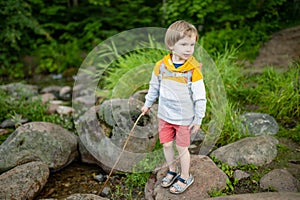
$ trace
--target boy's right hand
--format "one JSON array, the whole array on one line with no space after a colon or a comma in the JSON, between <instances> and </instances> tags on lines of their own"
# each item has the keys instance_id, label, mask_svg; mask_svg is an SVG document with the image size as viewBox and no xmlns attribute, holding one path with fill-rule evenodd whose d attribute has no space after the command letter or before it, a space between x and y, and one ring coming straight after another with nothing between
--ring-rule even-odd
<instances>
[{"instance_id":1,"label":"boy's right hand","mask_svg":"<svg viewBox=\"0 0 300 200\"><path fill-rule=\"evenodd\" d=\"M146 106L142 107L141 111L144 116L148 111L149 113L150 108L148 107L144 107Z\"/></svg>"}]
</instances>

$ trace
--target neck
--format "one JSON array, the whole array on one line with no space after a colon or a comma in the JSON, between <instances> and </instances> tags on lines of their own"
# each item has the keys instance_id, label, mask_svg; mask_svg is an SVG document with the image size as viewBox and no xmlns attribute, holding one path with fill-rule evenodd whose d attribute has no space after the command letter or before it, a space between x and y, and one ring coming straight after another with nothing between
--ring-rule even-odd
<instances>
[{"instance_id":1,"label":"neck","mask_svg":"<svg viewBox=\"0 0 300 200\"><path fill-rule=\"evenodd\" d=\"M177 56L173 54L171 56L173 64L174 63L181 64L185 62L186 60L183 59L178 56Z\"/></svg>"}]
</instances>

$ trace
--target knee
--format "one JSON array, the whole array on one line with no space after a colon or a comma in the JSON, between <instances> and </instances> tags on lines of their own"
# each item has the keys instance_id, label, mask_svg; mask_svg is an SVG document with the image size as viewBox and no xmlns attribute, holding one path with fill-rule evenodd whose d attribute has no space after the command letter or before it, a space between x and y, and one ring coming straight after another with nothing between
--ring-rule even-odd
<instances>
[{"instance_id":1,"label":"knee","mask_svg":"<svg viewBox=\"0 0 300 200\"><path fill-rule=\"evenodd\" d=\"M188 147L184 147L176 145L177 151L181 154L187 152L188 152Z\"/></svg>"}]
</instances>

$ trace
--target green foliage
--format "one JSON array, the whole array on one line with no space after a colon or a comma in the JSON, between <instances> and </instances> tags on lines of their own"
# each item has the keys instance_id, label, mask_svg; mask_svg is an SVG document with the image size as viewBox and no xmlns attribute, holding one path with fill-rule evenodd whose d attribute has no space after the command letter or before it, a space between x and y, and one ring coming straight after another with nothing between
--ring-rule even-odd
<instances>
[{"instance_id":1,"label":"green foliage","mask_svg":"<svg viewBox=\"0 0 300 200\"><path fill-rule=\"evenodd\" d=\"M299 63L294 63L296 64L290 66L288 70L284 72L280 72L271 67L265 69L261 74L257 74L246 79L248 87L243 94L245 103L255 104L259 106L259 111L267 113L273 116L277 119L294 118L300 118L299 101L299 81L300 67Z\"/></svg>"},{"instance_id":2,"label":"green foliage","mask_svg":"<svg viewBox=\"0 0 300 200\"><path fill-rule=\"evenodd\" d=\"M32 0L7 0L0 3L1 9L0 13L1 29L0 38L3 44L0 48L0 76L8 76L16 78L31 76L35 73L46 72L60 73L70 67L79 67L82 60L80 55L84 55L102 41L122 31L142 27L151 27L166 26L179 19L184 19L193 23L197 27L204 42L203 46L211 53L219 52L223 54L226 43L236 47L240 47L238 58L253 59L262 43L268 39L272 33L283 28L299 24L299 0L290 1L286 0L253 0L245 2L241 0L236 1L230 0L197 0L185 2L177 0L164 2L157 0L152 1L140 0L135 1L123 0L112 1L108 0L71 1L59 0L50 1ZM38 66L24 62L24 56L36 56Z\"/></svg>"},{"instance_id":3,"label":"green foliage","mask_svg":"<svg viewBox=\"0 0 300 200\"><path fill-rule=\"evenodd\" d=\"M229 194L233 194L235 186L240 182L232 176L236 170L242 170L246 172L248 172L252 174L250 177L250 184L257 183L258 183L262 175L257 172L258 168L258 167L253 164L244 165L232 166L229 165L219 160L214 157L212 157L213 162L214 161L218 168L222 170L227 176L226 183L226 187L223 191L215 189L208 192L211 197L224 196L225 196Z\"/></svg>"},{"instance_id":4,"label":"green foliage","mask_svg":"<svg viewBox=\"0 0 300 200\"><path fill-rule=\"evenodd\" d=\"M300 142L300 125L298 122L294 127L286 129L287 128L283 128L279 131L278 136L281 137L292 139L293 141L299 144ZM292 122L293 124L297 122L294 122L296 121ZM289 121L288 123L290 123Z\"/></svg>"},{"instance_id":5,"label":"green foliage","mask_svg":"<svg viewBox=\"0 0 300 200\"><path fill-rule=\"evenodd\" d=\"M243 134L241 130L241 125L240 110L234 105L230 103L229 103L226 109L226 116L223 128L221 133L216 144L218 146L223 146L230 143L237 141L248 136L247 134Z\"/></svg>"},{"instance_id":6,"label":"green foliage","mask_svg":"<svg viewBox=\"0 0 300 200\"><path fill-rule=\"evenodd\" d=\"M228 101L224 111L225 113L224 118L225 118L221 133L218 138L216 145L221 146L234 142L248 135L242 134L241 129L241 122L240 115L241 111L239 107L240 101L240 90L244 90L241 83L243 82L243 75L240 66L237 65L236 62L237 49L233 48L226 48L223 54L220 53L216 55L214 61L220 74L222 78L222 83L224 84L226 95ZM205 126L209 125L206 123L211 120L212 116L210 115L214 114L218 116L222 116L221 111L217 110L212 107L211 96L210 92L211 88L207 88L207 107L206 116L203 123L202 127L204 130L209 129ZM205 76L205 80L209 77ZM214 76L210 77L213 79Z\"/></svg>"},{"instance_id":7,"label":"green foliage","mask_svg":"<svg viewBox=\"0 0 300 200\"><path fill-rule=\"evenodd\" d=\"M300 84L299 80L300 72L300 63L295 66L291 66L289 70L283 73L277 72L272 68L265 71L262 75L262 79L259 79L258 82L260 86L259 90L263 93L266 94L268 90L268 95L263 95L261 98L262 109L267 113L268 113L276 118L293 117L300 118L300 110L299 106L300 98L299 96L300 92Z\"/></svg>"},{"instance_id":8,"label":"green foliage","mask_svg":"<svg viewBox=\"0 0 300 200\"><path fill-rule=\"evenodd\" d=\"M27 42L32 39L29 34L43 35L48 36L44 29L40 27L37 20L32 16L32 12L30 4L28 2L20 0L10 0L6 1L1 1L0 4L1 9L0 14L0 39L2 42L0 49L0 76L7 75L16 78L24 77L24 73L22 69L23 65L19 61L21 55L30 51L27 46ZM15 65L12 68L11 64Z\"/></svg>"},{"instance_id":9,"label":"green foliage","mask_svg":"<svg viewBox=\"0 0 300 200\"><path fill-rule=\"evenodd\" d=\"M35 52L36 56L40 62L35 72L61 73L71 67L76 67L77 69L80 65L82 61L81 54L81 52L78 45L78 42L75 38L75 40L68 42L64 44L60 44L55 41L53 41L49 44L42 44Z\"/></svg>"},{"instance_id":10,"label":"green foliage","mask_svg":"<svg viewBox=\"0 0 300 200\"><path fill-rule=\"evenodd\" d=\"M208 191L209 196L212 197L227 196L227 194L226 193L222 191L217 189L213 189L213 190Z\"/></svg>"},{"instance_id":11,"label":"green foliage","mask_svg":"<svg viewBox=\"0 0 300 200\"><path fill-rule=\"evenodd\" d=\"M196 25L200 32L200 35L204 37L205 42L203 46L207 49L209 53L213 53L218 52L223 53L227 43L235 47L240 47L242 50L238 56L243 59L254 59L262 43L268 39L272 33L287 26L287 20L294 19L293 25L297 21L299 25L299 19L296 21L296 13L299 12L299 6L297 1L279 0L278 1L270 0L263 1L259 0L251 0L246 2L241 0L236 1L230 0L220 1L222 0L198 0L186 2L175 0L176 1L167 2L165 6L166 13L165 20L169 24L178 19L182 18Z\"/></svg>"},{"instance_id":12,"label":"green foliage","mask_svg":"<svg viewBox=\"0 0 300 200\"><path fill-rule=\"evenodd\" d=\"M221 53L226 53L226 51L224 52L224 45L229 44L232 46L240 49L240 53L237 56L241 59L247 59L252 60L256 57L258 52L264 41L267 41L270 37L269 33L265 30L268 26L267 22L266 24L258 24L254 27L245 26L238 29L226 28L219 30L212 31L207 33L203 36L203 45L209 52L213 54L216 52Z\"/></svg>"},{"instance_id":13,"label":"green foliage","mask_svg":"<svg viewBox=\"0 0 300 200\"><path fill-rule=\"evenodd\" d=\"M72 116L64 116L57 114L51 114L53 115L46 114L47 109L47 105L42 103L41 99L33 99L26 96L22 96L17 98L13 96L8 94L2 90L0 90L0 121L4 121L6 119L11 119L16 122L18 126L22 118L26 118L30 121L43 121L58 124L65 128L69 130L74 130L75 128Z\"/></svg>"},{"instance_id":14,"label":"green foliage","mask_svg":"<svg viewBox=\"0 0 300 200\"><path fill-rule=\"evenodd\" d=\"M117 58L108 68L104 75L103 74L103 79L100 86L104 89L112 90L118 85L116 84L121 84L120 80L127 75L132 77L127 77L126 82L126 87L131 87L133 91L141 87L135 84L139 84L144 80L150 80L151 76L152 69L154 68L155 63L159 60L163 58L167 51L158 49L157 44L153 43L151 37L149 37L149 43L143 44L139 47L137 47L137 50L123 56L118 56L116 52L115 55ZM151 69L147 72L139 73L139 69L143 69L144 68ZM138 74L138 78L142 79L141 81L133 80L134 75ZM115 97L120 97L124 94L115 94ZM129 81L132 80L132 85Z\"/></svg>"},{"instance_id":15,"label":"green foliage","mask_svg":"<svg viewBox=\"0 0 300 200\"><path fill-rule=\"evenodd\" d=\"M16 118L16 119L21 117L26 118L30 121L37 121L41 120L46 110L46 106L42 104L41 100L39 99L34 100L30 99L29 100L26 96L22 96L18 98L12 96L7 94L2 90L0 90L0 121L3 121L4 119L11 118Z\"/></svg>"}]
</instances>

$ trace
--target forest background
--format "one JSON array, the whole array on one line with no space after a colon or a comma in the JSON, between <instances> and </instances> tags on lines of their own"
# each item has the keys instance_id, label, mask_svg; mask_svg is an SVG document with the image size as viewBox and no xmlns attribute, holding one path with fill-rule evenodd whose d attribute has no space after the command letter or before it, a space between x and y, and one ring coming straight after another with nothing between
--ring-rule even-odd
<instances>
[{"instance_id":1,"label":"forest background","mask_svg":"<svg viewBox=\"0 0 300 200\"><path fill-rule=\"evenodd\" d=\"M200 36L201 45L211 54L222 53L227 45L239 48L238 59L254 60L262 43L269 39L272 33L282 29L300 24L300 0L195 0L191 1L169 0L137 0L133 1L127 0L53 0L49 1L37 0L0 0L0 39L2 43L0 50L0 77L5 78L29 78L37 74L61 73L65 74L76 73L86 55L103 40L123 31L141 27L166 27L174 21L180 19L186 20L197 26Z\"/></svg>"}]
</instances>

